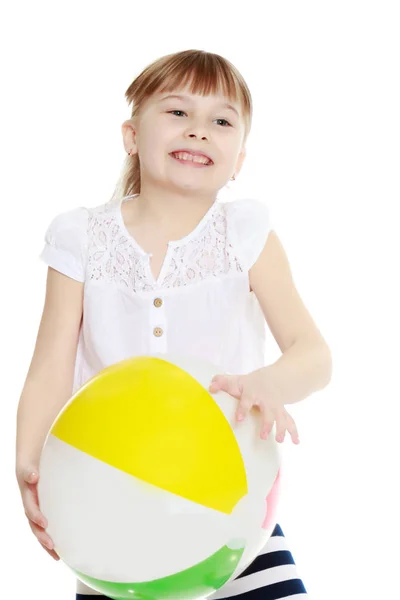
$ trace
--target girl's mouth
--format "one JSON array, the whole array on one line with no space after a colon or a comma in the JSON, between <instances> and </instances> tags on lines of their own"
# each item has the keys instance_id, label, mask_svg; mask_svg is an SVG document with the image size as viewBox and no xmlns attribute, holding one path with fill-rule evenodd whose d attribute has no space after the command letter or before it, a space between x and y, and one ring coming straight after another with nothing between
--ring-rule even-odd
<instances>
[{"instance_id":1,"label":"girl's mouth","mask_svg":"<svg viewBox=\"0 0 400 600\"><path fill-rule=\"evenodd\" d=\"M206 163L191 159L191 158L184 159L180 158L175 154L171 152L170 156L176 161L182 164L194 167L195 168L202 168L210 166L213 164L212 162Z\"/></svg>"}]
</instances>

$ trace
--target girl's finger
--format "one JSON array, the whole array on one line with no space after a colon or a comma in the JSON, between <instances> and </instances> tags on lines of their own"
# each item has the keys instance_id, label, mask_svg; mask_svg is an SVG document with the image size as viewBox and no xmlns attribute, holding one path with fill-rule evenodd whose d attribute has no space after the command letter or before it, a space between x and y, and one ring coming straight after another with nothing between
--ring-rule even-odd
<instances>
[{"instance_id":1,"label":"girl's finger","mask_svg":"<svg viewBox=\"0 0 400 600\"><path fill-rule=\"evenodd\" d=\"M46 552L51 556L57 561L61 559L60 558L58 555L55 551L56 550L52 550L48 549L39 539L39 542Z\"/></svg>"},{"instance_id":2,"label":"girl's finger","mask_svg":"<svg viewBox=\"0 0 400 600\"><path fill-rule=\"evenodd\" d=\"M300 443L297 427L293 418L288 414L287 423L287 429L289 433L291 436L293 443L298 444Z\"/></svg>"},{"instance_id":3,"label":"girl's finger","mask_svg":"<svg viewBox=\"0 0 400 600\"><path fill-rule=\"evenodd\" d=\"M39 478L38 472L33 469L26 469L23 474L23 479L26 483L33 484L37 483Z\"/></svg>"},{"instance_id":4,"label":"girl's finger","mask_svg":"<svg viewBox=\"0 0 400 600\"><path fill-rule=\"evenodd\" d=\"M281 443L284 441L287 427L287 414L285 410L277 410L275 415L276 423L276 436L275 438L277 442Z\"/></svg>"},{"instance_id":5,"label":"girl's finger","mask_svg":"<svg viewBox=\"0 0 400 600\"><path fill-rule=\"evenodd\" d=\"M263 439L267 439L273 427L275 420L275 416L273 412L270 408L262 408L262 424L260 437Z\"/></svg>"},{"instance_id":6,"label":"girl's finger","mask_svg":"<svg viewBox=\"0 0 400 600\"><path fill-rule=\"evenodd\" d=\"M221 390L238 399L240 399L242 392L242 381L240 376L234 375L217 375L213 377L209 389L211 393Z\"/></svg>"},{"instance_id":7,"label":"girl's finger","mask_svg":"<svg viewBox=\"0 0 400 600\"><path fill-rule=\"evenodd\" d=\"M48 524L47 520L41 512L38 505L37 501L37 497L35 493L27 486L23 492L23 502L26 515L28 519L36 524L41 527L46 528Z\"/></svg>"},{"instance_id":8,"label":"girl's finger","mask_svg":"<svg viewBox=\"0 0 400 600\"><path fill-rule=\"evenodd\" d=\"M249 398L242 396L238 404L236 412L236 420L239 421L243 421L248 415L253 405L253 403L250 398Z\"/></svg>"},{"instance_id":9,"label":"girl's finger","mask_svg":"<svg viewBox=\"0 0 400 600\"><path fill-rule=\"evenodd\" d=\"M29 520L29 524L30 526L32 531L42 545L44 545L47 549L52 550L53 550L54 546L54 544L52 540L48 534L42 528L37 526L34 522L30 521Z\"/></svg>"}]
</instances>

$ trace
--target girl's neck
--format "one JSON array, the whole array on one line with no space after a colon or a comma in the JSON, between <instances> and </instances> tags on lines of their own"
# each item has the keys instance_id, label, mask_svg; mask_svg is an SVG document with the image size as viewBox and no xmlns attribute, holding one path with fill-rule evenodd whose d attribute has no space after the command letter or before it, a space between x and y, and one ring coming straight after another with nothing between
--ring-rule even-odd
<instances>
[{"instance_id":1,"label":"girl's neck","mask_svg":"<svg viewBox=\"0 0 400 600\"><path fill-rule=\"evenodd\" d=\"M134 197L126 208L126 215L128 222L135 223L137 227L157 229L160 235L163 239L172 240L182 238L195 228L214 203L217 195L199 196L187 194L183 196L166 192L154 194L141 190L140 194Z\"/></svg>"}]
</instances>

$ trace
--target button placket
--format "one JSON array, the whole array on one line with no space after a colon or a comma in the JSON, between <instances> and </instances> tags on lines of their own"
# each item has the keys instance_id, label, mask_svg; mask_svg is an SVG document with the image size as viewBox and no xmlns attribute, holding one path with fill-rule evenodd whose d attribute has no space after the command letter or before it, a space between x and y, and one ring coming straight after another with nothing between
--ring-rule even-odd
<instances>
[{"instance_id":1,"label":"button placket","mask_svg":"<svg viewBox=\"0 0 400 600\"><path fill-rule=\"evenodd\" d=\"M156 296L151 299L152 305L150 311L150 322L151 350L155 352L166 352L167 347L166 324L166 316L164 302L160 296Z\"/></svg>"}]
</instances>

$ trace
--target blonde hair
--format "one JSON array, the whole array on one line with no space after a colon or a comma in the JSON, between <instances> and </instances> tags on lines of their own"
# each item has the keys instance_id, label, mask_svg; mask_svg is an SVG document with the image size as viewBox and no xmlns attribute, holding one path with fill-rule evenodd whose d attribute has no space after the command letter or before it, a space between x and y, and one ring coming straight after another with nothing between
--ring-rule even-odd
<instances>
[{"instance_id":1,"label":"blonde hair","mask_svg":"<svg viewBox=\"0 0 400 600\"><path fill-rule=\"evenodd\" d=\"M132 82L125 93L128 105L132 104L131 118L138 116L146 100L155 93L161 93L173 91L184 88L190 82L190 93L203 95L216 94L221 90L224 95L232 101L238 101L241 107L245 126L244 145L250 132L253 108L251 95L248 87L243 77L231 62L217 54L199 50L186 50L161 57L146 67ZM120 177L110 202L117 201L126 196L140 193L140 162L139 157L137 153L132 156L127 156L124 163Z\"/></svg>"}]
</instances>

